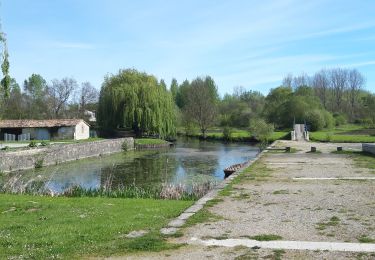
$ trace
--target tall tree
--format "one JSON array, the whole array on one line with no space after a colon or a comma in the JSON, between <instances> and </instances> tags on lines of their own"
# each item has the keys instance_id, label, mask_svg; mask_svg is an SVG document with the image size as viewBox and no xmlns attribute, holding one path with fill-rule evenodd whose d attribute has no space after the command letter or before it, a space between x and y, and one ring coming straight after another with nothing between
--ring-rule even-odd
<instances>
[{"instance_id":1,"label":"tall tree","mask_svg":"<svg viewBox=\"0 0 375 260\"><path fill-rule=\"evenodd\" d=\"M187 116L197 123L201 131L203 138L206 138L206 132L208 128L213 125L217 116L217 106L219 98L216 85L214 81L211 77L207 76L204 78L199 77L192 81L190 85L190 88L187 94L187 102L184 110Z\"/></svg>"},{"instance_id":2,"label":"tall tree","mask_svg":"<svg viewBox=\"0 0 375 260\"><path fill-rule=\"evenodd\" d=\"M336 69L331 70L331 82L333 90L334 97L335 99L336 111L340 112L342 111L342 107L344 92L347 85L348 74L346 70L340 68L336 68Z\"/></svg>"},{"instance_id":3,"label":"tall tree","mask_svg":"<svg viewBox=\"0 0 375 260\"><path fill-rule=\"evenodd\" d=\"M101 89L100 94L98 112L98 122L100 127L105 130L115 130L123 127L133 129L136 133L139 136L145 133L152 134L158 134L162 137L174 136L176 132L175 123L175 106L170 92L160 85L155 77L132 69L122 70L116 75L106 77Z\"/></svg>"},{"instance_id":4,"label":"tall tree","mask_svg":"<svg viewBox=\"0 0 375 260\"><path fill-rule=\"evenodd\" d=\"M44 119L49 117L48 101L47 84L46 80L39 74L32 74L28 79L24 81L23 89L24 91L24 99L25 105L27 109L26 113L26 117L30 119Z\"/></svg>"},{"instance_id":5,"label":"tall tree","mask_svg":"<svg viewBox=\"0 0 375 260\"><path fill-rule=\"evenodd\" d=\"M80 95L79 108L81 116L82 117L83 116L88 104L97 102L99 97L99 93L97 89L96 88L92 86L90 82L85 82L81 84Z\"/></svg>"},{"instance_id":6,"label":"tall tree","mask_svg":"<svg viewBox=\"0 0 375 260\"><path fill-rule=\"evenodd\" d=\"M355 69L348 71L348 78L349 94L349 98L351 109L351 114L352 118L353 118L355 110L355 106L360 92L364 84L365 80L363 76Z\"/></svg>"},{"instance_id":7,"label":"tall tree","mask_svg":"<svg viewBox=\"0 0 375 260\"><path fill-rule=\"evenodd\" d=\"M172 95L173 99L177 105L177 103L176 100L179 89L179 86L177 81L174 77L171 82L170 90Z\"/></svg>"},{"instance_id":8,"label":"tall tree","mask_svg":"<svg viewBox=\"0 0 375 260\"><path fill-rule=\"evenodd\" d=\"M56 79L52 81L52 85L48 87L48 91L51 98L51 103L53 111L53 114L54 118L58 118L62 116L62 110L64 110L67 103L73 92L77 87L78 86L76 80L72 78L63 78L62 80L58 80Z\"/></svg>"},{"instance_id":9,"label":"tall tree","mask_svg":"<svg viewBox=\"0 0 375 260\"><path fill-rule=\"evenodd\" d=\"M329 76L326 70L322 70L314 74L312 81L312 84L318 97L319 97L325 109L327 109L327 105L330 80L329 81Z\"/></svg>"},{"instance_id":10,"label":"tall tree","mask_svg":"<svg viewBox=\"0 0 375 260\"><path fill-rule=\"evenodd\" d=\"M3 77L0 82L1 87L4 91L4 93L5 97L9 97L9 93L11 82L11 78L9 75L9 55L8 51L6 38L5 33L0 30L0 41L2 45L2 57L1 68L3 76ZM0 27L1 29L1 25L0 23Z\"/></svg>"}]
</instances>

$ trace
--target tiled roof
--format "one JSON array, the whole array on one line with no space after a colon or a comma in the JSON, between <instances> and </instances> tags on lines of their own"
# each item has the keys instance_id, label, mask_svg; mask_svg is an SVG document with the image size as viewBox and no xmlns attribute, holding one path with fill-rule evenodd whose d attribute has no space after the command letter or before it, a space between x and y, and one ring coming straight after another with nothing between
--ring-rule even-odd
<instances>
[{"instance_id":1,"label":"tiled roof","mask_svg":"<svg viewBox=\"0 0 375 260\"><path fill-rule=\"evenodd\" d=\"M56 119L52 120L0 120L0 128L48 128L55 127L70 126L74 126L81 122L82 121L88 125L84 120L80 119Z\"/></svg>"}]
</instances>

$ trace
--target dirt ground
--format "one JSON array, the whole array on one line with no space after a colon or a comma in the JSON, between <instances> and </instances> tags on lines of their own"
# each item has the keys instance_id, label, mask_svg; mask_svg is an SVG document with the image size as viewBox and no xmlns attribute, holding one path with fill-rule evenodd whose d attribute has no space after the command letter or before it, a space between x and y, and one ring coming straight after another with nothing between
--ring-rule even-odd
<instances>
[{"instance_id":1,"label":"dirt ground","mask_svg":"<svg viewBox=\"0 0 375 260\"><path fill-rule=\"evenodd\" d=\"M192 242L192 238L207 239L227 239L231 238L244 239L259 235L279 235L281 240L294 241L306 241L347 242L360 243L362 237L375 238L375 180L329 180L323 179L301 180L297 178L356 177L375 177L374 172L368 169L357 168L354 162L347 155L330 153L338 146L342 146L346 150L360 150L361 146L357 144L332 144L285 141L280 141L275 145L281 147L290 146L296 149L296 153L270 152L265 153L258 163L264 164L268 169L268 176L260 178L250 179L245 178L240 183L233 186L233 190L229 196L221 196L223 201L209 208L210 213L220 216L219 220L200 223L184 229L182 237L171 239L171 242L189 244L177 250L158 253L128 256L124 259L163 259L297 259L375 259L375 253L332 252L322 251L253 249L241 246L231 247L203 246ZM316 146L319 153L307 153L311 146Z\"/></svg>"}]
</instances>

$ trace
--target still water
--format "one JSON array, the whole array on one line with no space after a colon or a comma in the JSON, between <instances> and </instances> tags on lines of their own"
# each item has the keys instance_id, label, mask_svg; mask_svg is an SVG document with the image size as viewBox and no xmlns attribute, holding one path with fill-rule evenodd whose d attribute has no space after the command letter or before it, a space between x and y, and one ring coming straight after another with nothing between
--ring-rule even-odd
<instances>
[{"instance_id":1,"label":"still water","mask_svg":"<svg viewBox=\"0 0 375 260\"><path fill-rule=\"evenodd\" d=\"M259 151L258 147L247 144L226 144L218 142L201 141L192 139L179 139L174 148L158 150L133 151L77 161L39 169L16 172L0 176L0 186L9 190L10 186L13 191L25 189L25 187L40 186L55 193L59 193L73 186L80 186L86 189L100 188L108 184L113 187L121 185L135 185L139 187L145 187L169 183L189 185L200 182L213 181L219 182L224 179L223 169L231 165L244 162L256 156Z\"/></svg>"}]
</instances>

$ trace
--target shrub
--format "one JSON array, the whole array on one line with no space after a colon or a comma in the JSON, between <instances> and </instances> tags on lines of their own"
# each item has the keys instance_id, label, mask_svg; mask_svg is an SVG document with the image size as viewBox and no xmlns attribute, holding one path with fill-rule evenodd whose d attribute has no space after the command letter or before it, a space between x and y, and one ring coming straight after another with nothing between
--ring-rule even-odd
<instances>
[{"instance_id":1,"label":"shrub","mask_svg":"<svg viewBox=\"0 0 375 260\"><path fill-rule=\"evenodd\" d=\"M262 147L266 146L268 142L274 131L274 127L273 124L269 124L263 119L253 119L250 124L250 129L251 135L259 141L261 142L261 147Z\"/></svg>"},{"instance_id":2,"label":"shrub","mask_svg":"<svg viewBox=\"0 0 375 260\"><path fill-rule=\"evenodd\" d=\"M38 169L43 167L44 159L39 159L35 161L34 165L35 169Z\"/></svg>"},{"instance_id":3,"label":"shrub","mask_svg":"<svg viewBox=\"0 0 375 260\"><path fill-rule=\"evenodd\" d=\"M227 127L224 127L223 132L223 139L227 141L231 141L232 139L233 132L232 128L228 127L230 126L225 126Z\"/></svg>"},{"instance_id":4,"label":"shrub","mask_svg":"<svg viewBox=\"0 0 375 260\"><path fill-rule=\"evenodd\" d=\"M324 122L325 120L325 125L324 127L328 129L332 129L335 125L335 120L333 116L330 112L324 110L323 112Z\"/></svg>"},{"instance_id":5,"label":"shrub","mask_svg":"<svg viewBox=\"0 0 375 260\"><path fill-rule=\"evenodd\" d=\"M319 110L313 110L306 113L306 120L310 126L310 130L312 131L316 131L320 130L324 128L326 124L324 118L323 111Z\"/></svg>"},{"instance_id":6,"label":"shrub","mask_svg":"<svg viewBox=\"0 0 375 260\"><path fill-rule=\"evenodd\" d=\"M1 150L6 151L10 149L10 147L8 146L4 146L6 147L1 148Z\"/></svg>"},{"instance_id":7,"label":"shrub","mask_svg":"<svg viewBox=\"0 0 375 260\"><path fill-rule=\"evenodd\" d=\"M340 126L346 124L347 122L347 120L345 116L341 114L336 113L333 115L335 120L335 124L336 126Z\"/></svg>"},{"instance_id":8,"label":"shrub","mask_svg":"<svg viewBox=\"0 0 375 260\"><path fill-rule=\"evenodd\" d=\"M330 132L326 134L325 140L328 142L332 141L333 135L334 134Z\"/></svg>"},{"instance_id":9,"label":"shrub","mask_svg":"<svg viewBox=\"0 0 375 260\"><path fill-rule=\"evenodd\" d=\"M41 144L39 145L44 146L48 146L49 144L49 142L45 140L41 141Z\"/></svg>"},{"instance_id":10,"label":"shrub","mask_svg":"<svg viewBox=\"0 0 375 260\"><path fill-rule=\"evenodd\" d=\"M37 143L35 141L31 141L28 146L31 147L37 147Z\"/></svg>"},{"instance_id":11,"label":"shrub","mask_svg":"<svg viewBox=\"0 0 375 260\"><path fill-rule=\"evenodd\" d=\"M127 151L131 149L130 145L126 142L128 141L125 141L123 142L121 147L123 151Z\"/></svg>"}]
</instances>

